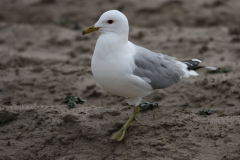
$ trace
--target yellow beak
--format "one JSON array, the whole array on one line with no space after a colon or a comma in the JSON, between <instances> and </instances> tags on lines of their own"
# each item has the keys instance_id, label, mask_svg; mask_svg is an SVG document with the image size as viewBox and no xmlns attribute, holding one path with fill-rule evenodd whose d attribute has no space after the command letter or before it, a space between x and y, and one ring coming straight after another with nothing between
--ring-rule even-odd
<instances>
[{"instance_id":1,"label":"yellow beak","mask_svg":"<svg viewBox=\"0 0 240 160\"><path fill-rule=\"evenodd\" d=\"M96 31L100 28L98 27L94 28L96 27L92 26L87 28L83 31L82 30L82 35L88 34L92 32Z\"/></svg>"}]
</instances>

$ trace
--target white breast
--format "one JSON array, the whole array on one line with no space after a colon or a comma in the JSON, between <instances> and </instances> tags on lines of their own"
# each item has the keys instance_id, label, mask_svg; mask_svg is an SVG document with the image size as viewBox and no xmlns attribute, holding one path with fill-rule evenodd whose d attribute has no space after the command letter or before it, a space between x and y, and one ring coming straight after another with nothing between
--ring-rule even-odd
<instances>
[{"instance_id":1,"label":"white breast","mask_svg":"<svg viewBox=\"0 0 240 160\"><path fill-rule=\"evenodd\" d=\"M133 70L135 66L133 55L135 52L132 46L134 44L128 43L124 46L115 46L109 45L102 48L103 44L99 43L98 39L95 49L92 60L91 66L94 77L99 84L106 90L115 95L133 98L144 97L149 90L149 94L153 92L150 85L140 78L132 74ZM99 40L102 37L100 36Z\"/></svg>"}]
</instances>

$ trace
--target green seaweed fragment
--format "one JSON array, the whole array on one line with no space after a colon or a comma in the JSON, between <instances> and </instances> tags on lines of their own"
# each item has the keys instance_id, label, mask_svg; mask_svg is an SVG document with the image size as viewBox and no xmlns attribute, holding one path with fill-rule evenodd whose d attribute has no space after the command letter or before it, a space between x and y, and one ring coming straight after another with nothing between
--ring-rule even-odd
<instances>
[{"instance_id":1,"label":"green seaweed fragment","mask_svg":"<svg viewBox=\"0 0 240 160\"><path fill-rule=\"evenodd\" d=\"M62 103L67 104L67 107L70 108L74 108L76 104L82 104L87 100L85 100L80 97L81 98L72 96L69 95L69 97L68 95Z\"/></svg>"},{"instance_id":2,"label":"green seaweed fragment","mask_svg":"<svg viewBox=\"0 0 240 160\"><path fill-rule=\"evenodd\" d=\"M213 114L213 110L209 109L207 110L203 110L198 112L199 115L209 115Z\"/></svg>"},{"instance_id":3,"label":"green seaweed fragment","mask_svg":"<svg viewBox=\"0 0 240 160\"><path fill-rule=\"evenodd\" d=\"M153 109L158 108L158 103L154 102L155 103L144 102L140 104L139 107L141 112L143 112L148 110L152 110Z\"/></svg>"}]
</instances>

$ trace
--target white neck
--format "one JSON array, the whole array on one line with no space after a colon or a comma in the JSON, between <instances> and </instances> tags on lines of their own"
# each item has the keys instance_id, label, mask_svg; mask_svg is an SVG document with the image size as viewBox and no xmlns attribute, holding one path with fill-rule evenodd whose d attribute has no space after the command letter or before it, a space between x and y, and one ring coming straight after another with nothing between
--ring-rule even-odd
<instances>
[{"instance_id":1,"label":"white neck","mask_svg":"<svg viewBox=\"0 0 240 160\"><path fill-rule=\"evenodd\" d=\"M120 35L113 32L103 32L98 39L96 45L94 53L95 52L106 52L101 54L107 54L116 53L116 51L121 51L128 43L128 36L127 36L123 34Z\"/></svg>"}]
</instances>

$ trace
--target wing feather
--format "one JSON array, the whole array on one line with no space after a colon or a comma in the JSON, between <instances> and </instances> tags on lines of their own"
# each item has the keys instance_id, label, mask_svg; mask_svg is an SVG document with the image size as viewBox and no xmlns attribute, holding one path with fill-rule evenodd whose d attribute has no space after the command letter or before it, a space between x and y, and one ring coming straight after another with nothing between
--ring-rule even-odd
<instances>
[{"instance_id":1,"label":"wing feather","mask_svg":"<svg viewBox=\"0 0 240 160\"><path fill-rule=\"evenodd\" d=\"M149 80L145 82L147 82L151 85L153 89L157 89L166 88L178 82L181 78L185 76L185 73L184 68L186 71L187 65L179 61L175 60L175 58L160 53L156 53L141 47L137 46L136 47L136 53L134 56L134 60L136 67L133 71L133 74L142 78L143 79L147 79Z\"/></svg>"}]
</instances>

